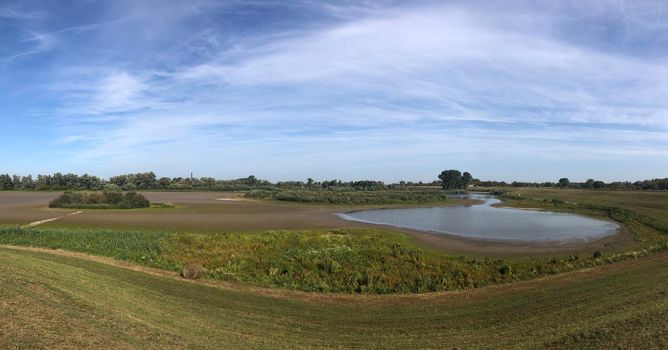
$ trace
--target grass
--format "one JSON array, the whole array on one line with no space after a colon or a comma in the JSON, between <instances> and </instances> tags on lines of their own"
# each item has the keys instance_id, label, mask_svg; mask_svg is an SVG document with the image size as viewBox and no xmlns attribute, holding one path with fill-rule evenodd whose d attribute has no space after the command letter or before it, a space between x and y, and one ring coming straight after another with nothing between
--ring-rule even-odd
<instances>
[{"instance_id":1,"label":"grass","mask_svg":"<svg viewBox=\"0 0 668 350\"><path fill-rule=\"evenodd\" d=\"M507 193L517 196L518 195L526 200L539 199L555 199L570 203L587 204L621 208L634 211L657 219L664 222L668 222L668 191L624 191L590 190L550 189L524 188L509 190Z\"/></svg>"},{"instance_id":2,"label":"grass","mask_svg":"<svg viewBox=\"0 0 668 350\"><path fill-rule=\"evenodd\" d=\"M665 240L642 249L613 253L593 252L587 255L572 254L550 257L528 257L507 259L485 258L469 258L462 256L452 256L424 250L406 243L406 237L402 234L361 228L353 229L286 231L270 231L259 233L188 233L166 232L5 227L0 229L0 244L6 244L68 250L113 258L168 270L177 271L190 261L203 264L207 278L307 291L385 294L396 293L417 293L475 288L493 284L512 282L581 269L648 255L667 249Z\"/></svg>"},{"instance_id":3,"label":"grass","mask_svg":"<svg viewBox=\"0 0 668 350\"><path fill-rule=\"evenodd\" d=\"M503 348L512 349L547 348L632 348L659 349L668 346L665 327L668 322L668 286L660 281L668 281L668 255L662 254L627 261L588 271L510 285L459 292L419 296L365 297L306 296L287 293L272 296L253 290L217 288L127 269L103 263L50 253L21 251L0 248L0 286L0 348L239 348Z\"/></svg>"},{"instance_id":4,"label":"grass","mask_svg":"<svg viewBox=\"0 0 668 350\"><path fill-rule=\"evenodd\" d=\"M637 243L620 251L593 252L549 257L519 257L506 260L449 256L423 250L409 244L403 235L367 229L280 231L224 234L105 230L0 227L0 244L58 248L98 255L173 271L191 260L203 261L209 279L196 284L134 266L122 268L119 263L94 257L68 256L69 252L31 251L0 247L0 348L265 348L582 348L667 348L668 300L668 255L665 251L666 236L661 226L668 221L668 194L591 191L549 191L524 189L507 195L506 205L576 212L619 219L637 236ZM284 289L259 289L246 284L314 291L377 293L430 291L431 286L457 291L431 294L373 295L291 292ZM229 284L214 279L245 282Z\"/></svg>"},{"instance_id":5,"label":"grass","mask_svg":"<svg viewBox=\"0 0 668 350\"><path fill-rule=\"evenodd\" d=\"M649 193L634 194L645 201L636 198L626 199L627 193L616 193L589 191L591 195L581 197L581 192L559 191L547 192L525 190L506 194L506 205L540 207L552 210L564 210L613 218L624 223L637 239L632 245L617 249L548 256L503 258L454 256L426 250L410 245L402 234L364 228L323 230L205 233L117 230L0 227L0 244L8 244L62 249L109 257L173 271L178 271L185 263L196 262L203 264L207 278L308 291L387 294L392 293L414 293L475 288L489 285L525 280L547 275L568 272L648 255L667 249L668 235L660 229L666 224L661 209L668 206L661 196ZM558 195L571 197L551 198ZM624 207L609 206L616 203ZM589 201L583 203L579 198Z\"/></svg>"},{"instance_id":6,"label":"grass","mask_svg":"<svg viewBox=\"0 0 668 350\"><path fill-rule=\"evenodd\" d=\"M593 215L605 216L624 223L635 233L639 242L655 243L665 241L668 230L668 192L630 191L560 190L524 188L526 189L515 189L505 193L502 197L506 206L541 208L556 211L567 211Z\"/></svg>"},{"instance_id":7,"label":"grass","mask_svg":"<svg viewBox=\"0 0 668 350\"><path fill-rule=\"evenodd\" d=\"M247 198L258 199L270 199L287 202L328 204L345 205L375 205L398 204L448 203L453 201L449 194L438 188L431 188L417 189L413 188L411 189L366 191L358 190L261 190L249 191L246 195Z\"/></svg>"},{"instance_id":8,"label":"grass","mask_svg":"<svg viewBox=\"0 0 668 350\"><path fill-rule=\"evenodd\" d=\"M172 203L166 202L165 202L155 202L150 204L150 208L165 209L172 209L177 207Z\"/></svg>"}]
</instances>

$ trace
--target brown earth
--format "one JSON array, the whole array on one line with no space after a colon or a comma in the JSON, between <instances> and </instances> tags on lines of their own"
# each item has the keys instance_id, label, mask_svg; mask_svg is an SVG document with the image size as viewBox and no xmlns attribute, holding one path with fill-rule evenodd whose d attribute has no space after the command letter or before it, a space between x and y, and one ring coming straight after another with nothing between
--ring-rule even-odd
<instances>
[{"instance_id":1,"label":"brown earth","mask_svg":"<svg viewBox=\"0 0 668 350\"><path fill-rule=\"evenodd\" d=\"M152 202L169 202L175 204L177 208L161 208L118 210L84 210L80 215L66 216L78 210L48 208L48 202L57 197L60 192L0 192L0 224L12 224L23 225L33 222L63 216L62 219L44 224L50 227L75 227L191 231L212 232L235 231L259 231L283 229L324 229L350 227L379 227L408 234L414 243L435 250L470 255L507 255L550 254L556 252L614 250L633 243L634 237L628 230L622 229L616 234L597 241L589 242L578 241L554 243L511 242L471 239L450 235L429 233L395 228L388 226L367 224L343 220L334 214L365 208L321 205L308 205L271 201L245 200L242 193L226 192L142 192Z\"/></svg>"},{"instance_id":2,"label":"brown earth","mask_svg":"<svg viewBox=\"0 0 668 350\"><path fill-rule=\"evenodd\" d=\"M295 205L261 201L244 200L239 193L203 192L142 192L152 202L169 202L177 205L177 208L116 210L112 209L84 210L82 214L65 218L52 223L51 226L69 226L180 230L211 231L257 231L275 229L305 229L358 226L332 215L339 209L332 208ZM59 195L59 192L0 192L0 223L21 225L64 215L78 210L68 209L48 208L48 203Z\"/></svg>"}]
</instances>

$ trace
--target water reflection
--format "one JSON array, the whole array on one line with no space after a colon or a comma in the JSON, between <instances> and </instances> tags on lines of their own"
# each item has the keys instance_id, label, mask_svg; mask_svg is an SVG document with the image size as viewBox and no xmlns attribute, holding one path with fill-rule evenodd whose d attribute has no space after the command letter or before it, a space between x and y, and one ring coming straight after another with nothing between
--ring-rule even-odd
<instances>
[{"instance_id":1,"label":"water reflection","mask_svg":"<svg viewBox=\"0 0 668 350\"><path fill-rule=\"evenodd\" d=\"M458 198L468 198L484 200L483 204L464 207L442 207L369 210L340 214L344 219L362 222L387 225L424 231L453 234L473 238L501 240L543 241L584 240L595 240L614 233L620 227L614 223L573 214L494 207L492 205L501 201L487 194L468 194L466 195L452 195Z\"/></svg>"}]
</instances>

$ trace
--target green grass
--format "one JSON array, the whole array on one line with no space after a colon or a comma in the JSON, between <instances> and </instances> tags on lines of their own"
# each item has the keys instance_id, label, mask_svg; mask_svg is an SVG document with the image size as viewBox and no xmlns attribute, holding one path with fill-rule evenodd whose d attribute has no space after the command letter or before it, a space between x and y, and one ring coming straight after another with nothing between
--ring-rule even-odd
<instances>
[{"instance_id":1,"label":"green grass","mask_svg":"<svg viewBox=\"0 0 668 350\"><path fill-rule=\"evenodd\" d=\"M550 257L527 257L507 259L454 256L424 250L407 243L403 234L361 228L353 229L291 231L270 231L259 233L187 233L167 232L5 227L0 229L0 244L31 246L74 251L118 259L177 272L185 263L196 262L203 264L207 278L307 291L388 294L393 293L416 293L475 288L493 284L512 282L591 267L651 254L666 249L665 241L640 249L594 256L593 252L586 255L572 254Z\"/></svg>"},{"instance_id":2,"label":"green grass","mask_svg":"<svg viewBox=\"0 0 668 350\"><path fill-rule=\"evenodd\" d=\"M524 188L526 189L514 189L504 193L502 197L506 206L541 208L556 211L567 211L596 216L605 216L624 223L635 233L639 241L653 243L665 241L668 230L668 192L632 191L565 190L557 190Z\"/></svg>"},{"instance_id":3,"label":"green grass","mask_svg":"<svg viewBox=\"0 0 668 350\"><path fill-rule=\"evenodd\" d=\"M523 349L552 348L631 348L658 349L667 347L668 299L668 258L665 254L629 261L585 272L511 285L454 293L420 296L330 298L326 296L301 298L297 295L281 294L275 298L252 290L231 290L209 287L81 259L40 252L29 252L0 248L0 287L0 348L231 348L366 348L490 348Z\"/></svg>"},{"instance_id":4,"label":"green grass","mask_svg":"<svg viewBox=\"0 0 668 350\"><path fill-rule=\"evenodd\" d=\"M552 210L562 210L612 218L622 222L637 238L633 244L600 252L588 251L531 257L510 257L504 258L455 256L422 249L409 243L403 234L363 228L329 230L199 233L84 229L30 228L8 227L0 228L0 244L7 244L62 249L109 257L173 271L178 271L185 263L196 262L203 264L207 278L307 291L386 294L393 293L414 293L475 288L495 284L520 281L547 275L568 272L648 255L667 249L668 235L660 229L666 224L663 216L654 214L650 209L668 207L656 194L633 194L645 200L623 197L629 193L613 193L618 200L609 199L610 193L590 191L595 194L581 197L590 202L574 202L573 196L579 196L583 191L523 191L506 194L506 205L542 207ZM569 195L572 197L552 198L548 196ZM625 207L609 206L616 203Z\"/></svg>"},{"instance_id":5,"label":"green grass","mask_svg":"<svg viewBox=\"0 0 668 350\"><path fill-rule=\"evenodd\" d=\"M259 199L270 199L287 202L328 204L345 205L370 205L403 204L447 203L455 201L447 196L449 194L438 188L426 188L424 189L377 190L374 191L350 190L259 190L249 191L246 195L247 198Z\"/></svg>"},{"instance_id":6,"label":"green grass","mask_svg":"<svg viewBox=\"0 0 668 350\"><path fill-rule=\"evenodd\" d=\"M376 293L429 290L428 277L448 278L447 289L460 289L498 283L502 285L434 294L380 296L290 292L282 289L259 290L237 283L225 288L212 287L56 253L24 251L0 247L0 348L306 348L505 348L520 349L553 348L583 349L596 348L667 348L668 300L668 253L664 253L666 236L659 225L668 222L668 194L589 191L545 191L524 189L509 196L506 205L569 211L619 219L638 237L637 243L620 251L603 252L601 257L581 253L550 257L521 257L505 260L449 256L423 250L409 244L402 234L362 229L259 232L255 233L197 234L168 232L0 227L0 244L58 248L114 258L175 271L185 262L202 259L209 278L310 291L354 291ZM371 284L343 278L357 272L363 277L381 273L403 282L401 289L390 282Z\"/></svg>"},{"instance_id":7,"label":"green grass","mask_svg":"<svg viewBox=\"0 0 668 350\"><path fill-rule=\"evenodd\" d=\"M652 217L658 220L668 223L668 191L620 191L598 190L541 189L529 188L507 190L508 193L522 196L526 199L555 199L570 203L600 205L600 206L617 207L629 210Z\"/></svg>"},{"instance_id":8,"label":"green grass","mask_svg":"<svg viewBox=\"0 0 668 350\"><path fill-rule=\"evenodd\" d=\"M177 207L173 204L168 202L155 202L150 204L150 208L167 209L172 209Z\"/></svg>"}]
</instances>

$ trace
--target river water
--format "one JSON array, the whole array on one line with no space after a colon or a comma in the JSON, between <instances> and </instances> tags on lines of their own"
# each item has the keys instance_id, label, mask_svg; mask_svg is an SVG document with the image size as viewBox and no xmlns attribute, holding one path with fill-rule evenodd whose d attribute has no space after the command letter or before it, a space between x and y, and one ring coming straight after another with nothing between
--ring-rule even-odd
<instances>
[{"instance_id":1,"label":"river water","mask_svg":"<svg viewBox=\"0 0 668 350\"><path fill-rule=\"evenodd\" d=\"M504 240L538 241L595 240L615 233L620 226L613 222L595 219L573 214L494 207L493 205L501 201L486 194L468 194L467 198L484 200L484 204L468 206L390 209L366 210L340 214L341 217L347 220L376 224L382 224L397 227L437 233L443 233L479 239Z\"/></svg>"}]
</instances>

